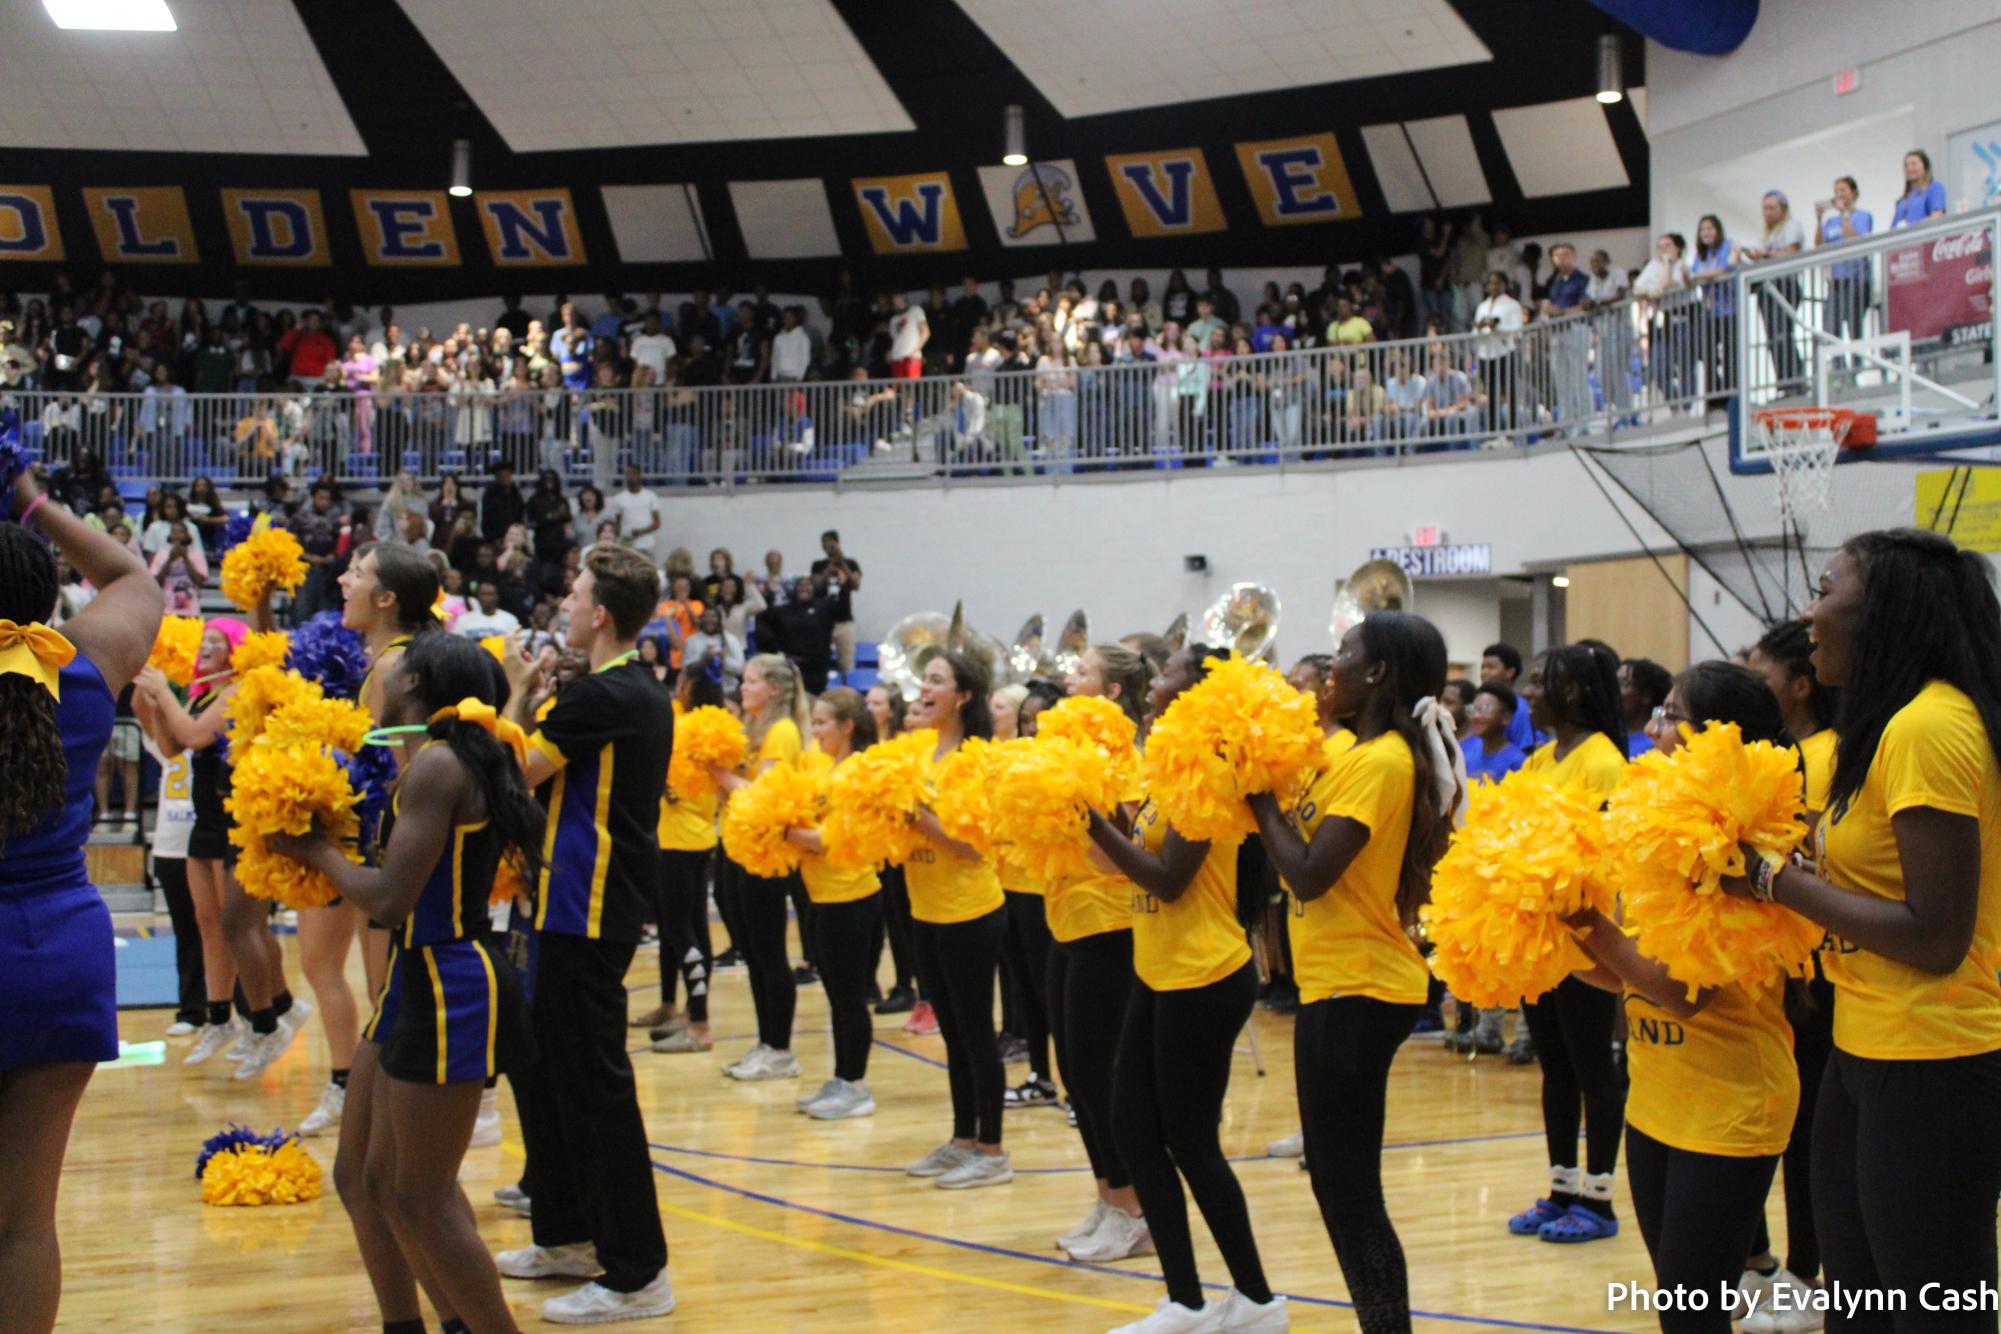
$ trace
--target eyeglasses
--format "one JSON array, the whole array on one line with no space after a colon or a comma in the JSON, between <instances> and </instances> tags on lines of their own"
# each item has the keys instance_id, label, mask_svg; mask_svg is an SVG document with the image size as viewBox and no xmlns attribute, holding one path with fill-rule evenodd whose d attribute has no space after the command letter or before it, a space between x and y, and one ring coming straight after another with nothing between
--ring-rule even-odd
<instances>
[{"instance_id":1,"label":"eyeglasses","mask_svg":"<svg viewBox=\"0 0 2001 1334\"><path fill-rule=\"evenodd\" d=\"M1651 715L1651 725L1657 725L1666 722L1678 724L1695 721L1689 715L1671 710L1663 705L1654 708Z\"/></svg>"}]
</instances>

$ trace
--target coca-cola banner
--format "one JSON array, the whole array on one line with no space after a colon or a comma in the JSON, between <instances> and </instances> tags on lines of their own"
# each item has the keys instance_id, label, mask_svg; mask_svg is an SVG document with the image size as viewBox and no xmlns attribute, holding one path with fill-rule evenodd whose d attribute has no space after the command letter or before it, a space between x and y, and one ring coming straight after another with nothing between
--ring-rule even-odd
<instances>
[{"instance_id":1,"label":"coca-cola banner","mask_svg":"<svg viewBox=\"0 0 2001 1334\"><path fill-rule=\"evenodd\" d=\"M1890 331L1908 331L1915 346L1942 341L1951 344L1985 341L1991 332L1993 264L1986 228L1978 227L1889 251L1886 257L1887 289L1887 324Z\"/></svg>"}]
</instances>

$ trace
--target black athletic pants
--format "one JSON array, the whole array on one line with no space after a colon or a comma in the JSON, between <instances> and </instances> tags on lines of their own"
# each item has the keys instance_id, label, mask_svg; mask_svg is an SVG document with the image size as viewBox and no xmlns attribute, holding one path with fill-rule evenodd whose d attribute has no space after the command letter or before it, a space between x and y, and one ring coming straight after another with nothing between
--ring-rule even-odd
<instances>
[{"instance_id":1,"label":"black athletic pants","mask_svg":"<svg viewBox=\"0 0 2001 1334\"><path fill-rule=\"evenodd\" d=\"M1295 1072L1307 1163L1316 1200L1350 1292L1363 1334L1407 1334L1411 1327L1406 1259L1384 1201L1381 1173L1387 1082L1396 1052L1412 1031L1422 1005L1397 1005L1363 997L1326 998L1301 1007L1295 1026Z\"/></svg>"},{"instance_id":2,"label":"black athletic pants","mask_svg":"<svg viewBox=\"0 0 2001 1334\"><path fill-rule=\"evenodd\" d=\"M1625 1096L1625 1081L1613 1059L1612 1041L1619 1005L1618 997L1571 976L1524 1011L1542 1073L1542 1107L1550 1165L1576 1167L1580 1108L1587 1141L1585 1172L1599 1175L1612 1173L1616 1167Z\"/></svg>"},{"instance_id":3,"label":"black athletic pants","mask_svg":"<svg viewBox=\"0 0 2001 1334\"><path fill-rule=\"evenodd\" d=\"M540 935L531 1013L539 1060L512 1075L534 1199L533 1240L544 1248L591 1241L605 1272L599 1283L617 1292L633 1292L651 1282L665 1266L667 1258L645 1128L626 1048L627 996L624 980L637 944L546 933Z\"/></svg>"},{"instance_id":4,"label":"black athletic pants","mask_svg":"<svg viewBox=\"0 0 2001 1334\"><path fill-rule=\"evenodd\" d=\"M785 879L801 944L801 959L809 968L818 969L818 946L815 907L806 891L801 877L795 874Z\"/></svg>"},{"instance_id":5,"label":"black athletic pants","mask_svg":"<svg viewBox=\"0 0 2001 1334\"><path fill-rule=\"evenodd\" d=\"M881 911L881 894L847 902L814 904L812 912L815 925L816 962L831 1014L835 1078L857 1083L866 1079L873 1029L867 994L870 975L870 940Z\"/></svg>"},{"instance_id":6,"label":"black athletic pants","mask_svg":"<svg viewBox=\"0 0 2001 1334\"><path fill-rule=\"evenodd\" d=\"M911 919L907 889L902 866L891 866L880 871L883 904L871 947L871 978L878 972L884 943L889 946L894 970L894 988L912 989L915 980L913 957L910 939Z\"/></svg>"},{"instance_id":7,"label":"black athletic pants","mask_svg":"<svg viewBox=\"0 0 2001 1334\"><path fill-rule=\"evenodd\" d=\"M1819 1089L1832 1049L1834 987L1818 975L1803 985L1804 1003L1795 1003L1795 989L1802 984L1788 982L1786 1013L1793 1032L1794 1057L1800 1084L1800 1100L1796 1118L1782 1161L1787 1240L1786 1268L1803 1280L1812 1280L1821 1269L1821 1253L1812 1210L1811 1166L1813 1129ZM1747 1255L1760 1255L1772 1249L1764 1210L1759 1210L1757 1229Z\"/></svg>"},{"instance_id":8,"label":"black athletic pants","mask_svg":"<svg viewBox=\"0 0 2001 1334\"><path fill-rule=\"evenodd\" d=\"M708 883L712 851L661 849L658 905L661 993L663 1005L675 1002L677 976L686 983L687 1001L686 1013L691 1022L708 1022L708 998L713 956L709 932Z\"/></svg>"},{"instance_id":9,"label":"black athletic pants","mask_svg":"<svg viewBox=\"0 0 2001 1334\"><path fill-rule=\"evenodd\" d=\"M912 936L918 974L936 1015L947 1052L954 1139L969 1139L988 1145L1001 1143L1004 1077L993 1021L995 980L1007 921L1004 905L969 921L947 924L913 921Z\"/></svg>"},{"instance_id":10,"label":"black athletic pants","mask_svg":"<svg viewBox=\"0 0 2001 1334\"><path fill-rule=\"evenodd\" d=\"M153 869L166 901L174 934L175 959L178 983L177 1020L199 1027L206 1023L207 1001L202 939L189 888L186 858L155 857Z\"/></svg>"},{"instance_id":11,"label":"black athletic pants","mask_svg":"<svg viewBox=\"0 0 2001 1334\"><path fill-rule=\"evenodd\" d=\"M729 936L729 949L734 950L740 958L746 953L744 943L746 932L741 912L744 872L719 849L716 855L714 868L715 898L718 914Z\"/></svg>"},{"instance_id":12,"label":"black athletic pants","mask_svg":"<svg viewBox=\"0 0 2001 1334\"><path fill-rule=\"evenodd\" d=\"M1922 1311L1920 1289L1936 1283L1930 1295L1997 1285L1995 1217L2001 1178L2001 1052L1940 1060L1872 1060L1836 1049L1824 1075L1816 1115L1813 1150L1813 1206L1828 1279L1846 1291L1902 1289L1909 1310L1899 1313L1828 1314L1827 1334L1939 1334L1996 1330L1995 1313Z\"/></svg>"},{"instance_id":13,"label":"black athletic pants","mask_svg":"<svg viewBox=\"0 0 2001 1334\"><path fill-rule=\"evenodd\" d=\"M1654 1266L1656 1286L1671 1290L1680 1285L1709 1295L1706 1310L1661 1310L1657 1317L1663 1334L1731 1334L1733 1319L1719 1295L1736 1284L1779 1159L1778 1155L1738 1158L1688 1151L1668 1146L1630 1126L1626 1126L1627 1172L1633 1210Z\"/></svg>"},{"instance_id":14,"label":"black athletic pants","mask_svg":"<svg viewBox=\"0 0 2001 1334\"><path fill-rule=\"evenodd\" d=\"M1087 936L1069 943L1053 942L1046 962L1048 1012L1057 1063L1094 1176L1114 1190L1132 1184L1113 1137L1113 1084L1121 1030L1134 985L1131 930L1123 929Z\"/></svg>"},{"instance_id":15,"label":"black athletic pants","mask_svg":"<svg viewBox=\"0 0 2001 1334\"><path fill-rule=\"evenodd\" d=\"M737 868L740 890L738 912L744 929L737 942L747 966L760 1043L775 1050L790 1050L796 1005L797 987L787 949L788 899L792 878L768 879L751 875Z\"/></svg>"},{"instance_id":16,"label":"black athletic pants","mask_svg":"<svg viewBox=\"0 0 2001 1334\"><path fill-rule=\"evenodd\" d=\"M1186 1180L1238 1290L1255 1303L1271 1300L1243 1194L1219 1144L1219 1123L1236 1041L1254 1007L1257 979L1249 961L1227 977L1203 987L1156 992L1138 980L1133 987L1120 1042L1114 1084L1114 1135L1132 1177L1173 1301L1193 1309L1204 1304L1182 1185Z\"/></svg>"},{"instance_id":17,"label":"black athletic pants","mask_svg":"<svg viewBox=\"0 0 2001 1334\"><path fill-rule=\"evenodd\" d=\"M1004 947L1006 961L1013 981L1018 1027L1008 1029L1027 1043L1029 1065L1035 1078L1048 1081L1050 1074L1050 1023L1046 992L1049 949L1053 942L1047 925L1045 900L1042 895L1009 891L1005 896L1009 925Z\"/></svg>"}]
</instances>

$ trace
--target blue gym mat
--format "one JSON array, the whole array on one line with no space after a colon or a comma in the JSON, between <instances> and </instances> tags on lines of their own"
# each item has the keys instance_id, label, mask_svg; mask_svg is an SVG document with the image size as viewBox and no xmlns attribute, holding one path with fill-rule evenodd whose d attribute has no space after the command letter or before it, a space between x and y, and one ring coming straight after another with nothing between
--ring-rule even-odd
<instances>
[{"instance_id":1,"label":"blue gym mat","mask_svg":"<svg viewBox=\"0 0 2001 1334\"><path fill-rule=\"evenodd\" d=\"M144 937L119 935L116 944L116 1005L121 1009L175 1007L178 1003L178 980L175 962L175 943L172 934Z\"/></svg>"}]
</instances>

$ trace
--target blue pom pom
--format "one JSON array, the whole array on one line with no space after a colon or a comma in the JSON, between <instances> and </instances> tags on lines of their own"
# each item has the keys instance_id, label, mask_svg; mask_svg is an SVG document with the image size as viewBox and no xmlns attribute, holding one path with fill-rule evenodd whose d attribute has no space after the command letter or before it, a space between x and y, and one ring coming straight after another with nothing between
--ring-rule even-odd
<instances>
[{"instance_id":1,"label":"blue pom pom","mask_svg":"<svg viewBox=\"0 0 2001 1334\"><path fill-rule=\"evenodd\" d=\"M355 808L360 824L358 845L373 865L381 820L388 807L390 789L396 776L396 768L392 750L384 746L364 746L358 754L340 758L360 799Z\"/></svg>"},{"instance_id":2,"label":"blue pom pom","mask_svg":"<svg viewBox=\"0 0 2001 1334\"><path fill-rule=\"evenodd\" d=\"M260 1135L247 1127L231 1123L228 1128L205 1141L198 1156L194 1176L199 1181L209 1161L218 1154L236 1152L242 1148L256 1146L274 1150L298 1137L280 1128L267 1135Z\"/></svg>"},{"instance_id":3,"label":"blue pom pom","mask_svg":"<svg viewBox=\"0 0 2001 1334\"><path fill-rule=\"evenodd\" d=\"M220 551L227 551L250 537L255 518L247 509L231 515L224 528L220 546Z\"/></svg>"},{"instance_id":4,"label":"blue pom pom","mask_svg":"<svg viewBox=\"0 0 2001 1334\"><path fill-rule=\"evenodd\" d=\"M13 486L18 476L31 465L15 438L0 438L0 521L13 521Z\"/></svg>"},{"instance_id":5,"label":"blue pom pom","mask_svg":"<svg viewBox=\"0 0 2001 1334\"><path fill-rule=\"evenodd\" d=\"M359 634L344 627L340 611L325 611L314 616L291 632L287 666L308 679L317 681L331 698L356 699L368 668L366 645Z\"/></svg>"}]
</instances>

